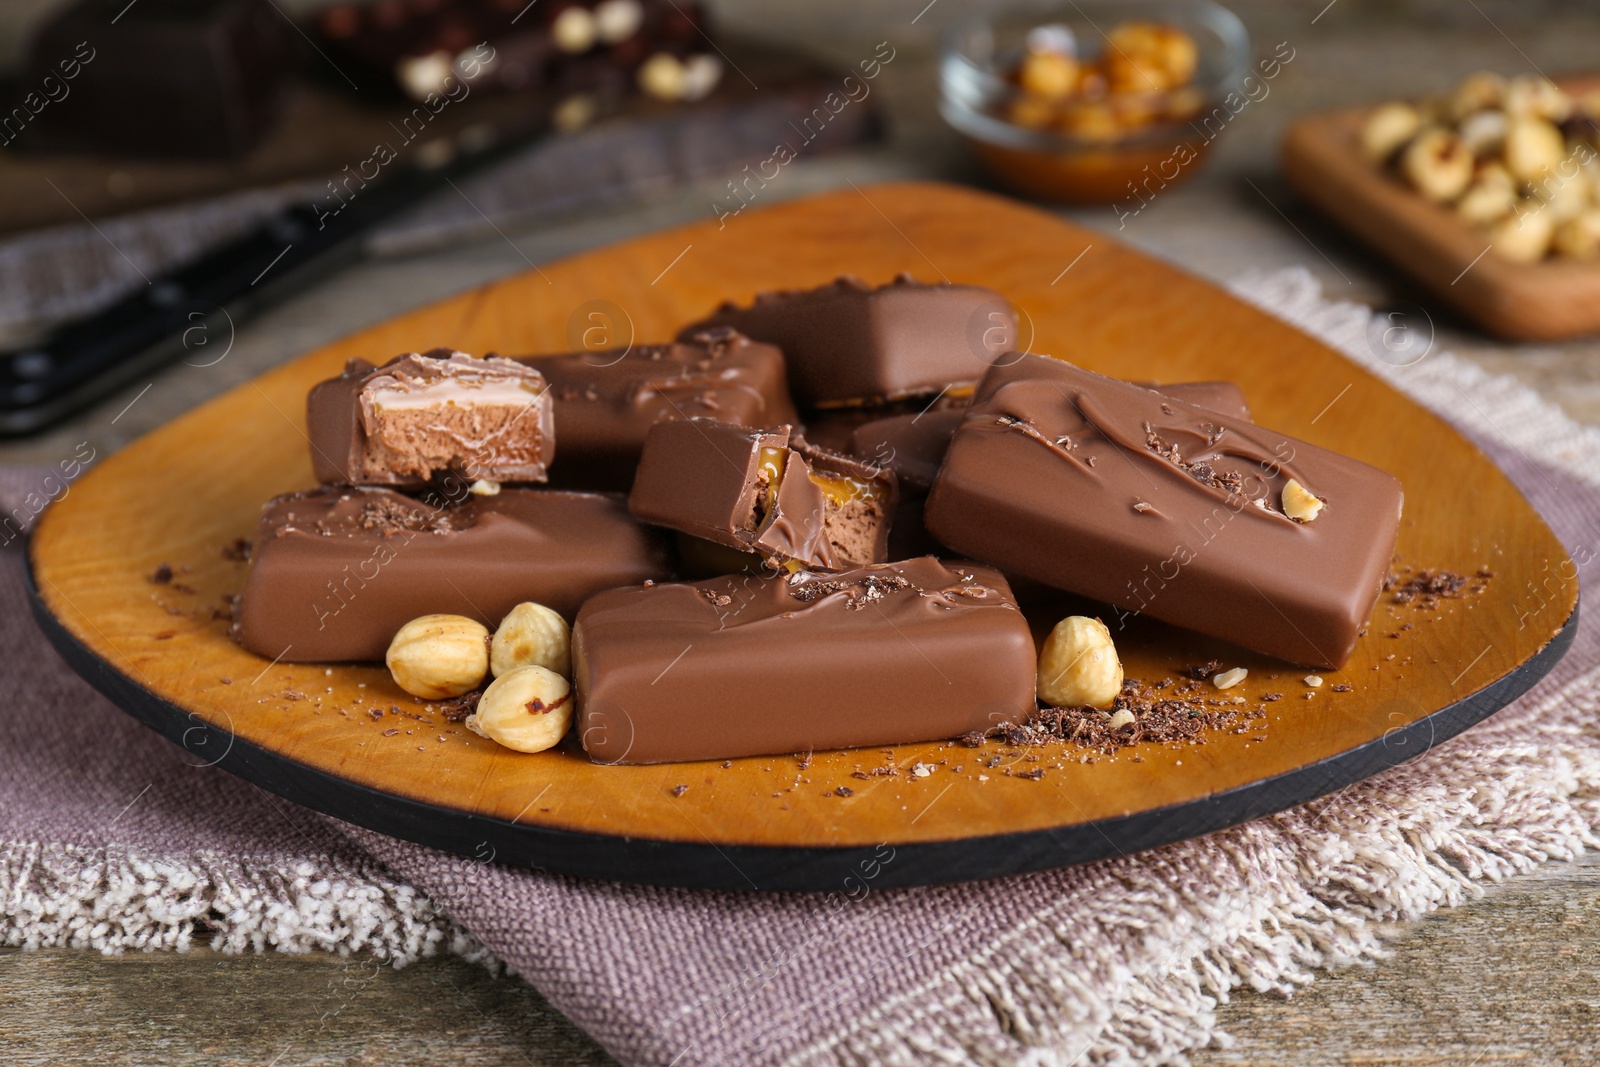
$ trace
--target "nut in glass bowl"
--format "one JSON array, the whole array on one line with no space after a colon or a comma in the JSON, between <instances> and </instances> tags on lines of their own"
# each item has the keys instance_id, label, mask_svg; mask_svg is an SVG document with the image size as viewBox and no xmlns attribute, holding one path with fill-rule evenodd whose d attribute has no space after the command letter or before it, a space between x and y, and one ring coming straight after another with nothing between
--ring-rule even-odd
<instances>
[{"instance_id":1,"label":"nut in glass bowl","mask_svg":"<svg viewBox=\"0 0 1600 1067\"><path fill-rule=\"evenodd\" d=\"M1033 198L1069 203L1111 203L1127 199L1134 211L1158 191L1193 176L1211 143L1242 109L1270 92L1270 81L1293 54L1292 49L1251 69L1248 34L1232 12L1208 0L1081 0L1028 4L995 20L977 19L955 26L945 39L940 62L941 114L967 141L981 162L1001 184Z\"/></svg>"}]
</instances>

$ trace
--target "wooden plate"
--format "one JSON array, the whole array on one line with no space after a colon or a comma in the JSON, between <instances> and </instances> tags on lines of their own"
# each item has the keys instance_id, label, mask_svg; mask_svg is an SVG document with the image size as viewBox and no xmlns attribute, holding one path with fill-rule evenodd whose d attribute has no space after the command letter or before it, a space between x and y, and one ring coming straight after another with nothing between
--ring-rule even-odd
<instances>
[{"instance_id":1,"label":"wooden plate","mask_svg":"<svg viewBox=\"0 0 1600 1067\"><path fill-rule=\"evenodd\" d=\"M1358 135L1370 108L1362 107L1319 114L1301 119L1289 128L1282 151L1287 180L1305 199L1412 276L1461 315L1494 335L1516 340L1553 340L1600 331L1600 262L1552 260L1524 265L1497 256L1483 231L1460 220L1450 210L1427 201L1396 178L1365 161L1358 148ZM1558 84L1575 95L1600 89L1600 77L1561 79Z\"/></svg>"},{"instance_id":2,"label":"wooden plate","mask_svg":"<svg viewBox=\"0 0 1600 1067\"><path fill-rule=\"evenodd\" d=\"M627 881L741 889L835 889L870 862L881 886L953 881L1074 863L1191 836L1311 799L1410 757L1487 715L1529 687L1566 649L1577 604L1575 572L1556 538L1496 466L1443 422L1310 338L1198 280L1094 234L1004 199L950 186L907 184L849 190L657 234L544 267L408 314L305 356L200 408L98 464L41 518L29 549L38 619L67 659L115 702L194 754L303 804L387 833L483 859ZM757 288L816 285L845 270L879 281L901 272L990 285L1011 296L1036 334L1032 347L1117 375L1166 381L1226 377L1241 381L1261 422L1379 465L1401 477L1408 497L1398 559L1415 567L1495 571L1483 592L1426 611L1382 601L1352 663L1305 700L1304 670L1152 623L1120 641L1129 676L1155 680L1213 656L1251 671L1235 694L1285 693L1246 732L1215 731L1200 745L1146 745L1083 763L1080 749L1013 750L993 741L976 750L947 742L769 758L643 767L594 766L572 745L530 757L495 747L398 691L382 667L270 664L231 643L220 610L245 573L224 547L249 534L265 498L312 484L301 420L306 389L356 355L375 357L442 344L477 352L567 348L570 319L602 306L643 339L663 338L725 297L748 299ZM857 780L852 772L892 762L898 775ZM169 585L150 580L163 563L176 572Z\"/></svg>"}]
</instances>

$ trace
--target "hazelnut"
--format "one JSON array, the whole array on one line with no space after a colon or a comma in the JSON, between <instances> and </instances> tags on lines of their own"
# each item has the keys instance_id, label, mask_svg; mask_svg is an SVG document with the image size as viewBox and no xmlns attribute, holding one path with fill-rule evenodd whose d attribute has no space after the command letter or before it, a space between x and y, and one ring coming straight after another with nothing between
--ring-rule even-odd
<instances>
[{"instance_id":1,"label":"hazelnut","mask_svg":"<svg viewBox=\"0 0 1600 1067\"><path fill-rule=\"evenodd\" d=\"M683 99L688 81L684 65L675 55L664 52L654 54L642 64L636 74L637 83L642 91L653 98L669 102Z\"/></svg>"},{"instance_id":2,"label":"hazelnut","mask_svg":"<svg viewBox=\"0 0 1600 1067\"><path fill-rule=\"evenodd\" d=\"M1248 668L1237 667L1232 669L1214 674L1211 679L1214 686L1220 690L1226 690L1242 682L1248 675Z\"/></svg>"},{"instance_id":3,"label":"hazelnut","mask_svg":"<svg viewBox=\"0 0 1600 1067\"><path fill-rule=\"evenodd\" d=\"M1457 213L1463 220L1476 225L1488 225L1499 220L1512 211L1517 199L1514 185L1508 173L1498 164L1490 164L1481 168L1471 184L1455 205Z\"/></svg>"},{"instance_id":4,"label":"hazelnut","mask_svg":"<svg viewBox=\"0 0 1600 1067\"><path fill-rule=\"evenodd\" d=\"M684 75L683 100L694 101L702 99L709 95L721 80L723 69L722 61L716 56L708 53L690 55L683 61Z\"/></svg>"},{"instance_id":5,"label":"hazelnut","mask_svg":"<svg viewBox=\"0 0 1600 1067\"><path fill-rule=\"evenodd\" d=\"M1121 691L1124 673L1108 628L1098 619L1072 615L1058 623L1044 642L1039 659L1036 688L1039 699L1054 707L1109 707Z\"/></svg>"},{"instance_id":6,"label":"hazelnut","mask_svg":"<svg viewBox=\"0 0 1600 1067\"><path fill-rule=\"evenodd\" d=\"M1030 129L1041 129L1050 125L1055 118L1055 107L1051 102L1040 97L1023 93L1011 101L1007 109L1007 119L1015 125Z\"/></svg>"},{"instance_id":7,"label":"hazelnut","mask_svg":"<svg viewBox=\"0 0 1600 1067\"><path fill-rule=\"evenodd\" d=\"M1389 159L1414 137L1422 127L1423 119L1417 109L1409 104L1398 102L1381 104L1370 113L1363 126L1360 136L1361 151L1370 162L1381 163Z\"/></svg>"},{"instance_id":8,"label":"hazelnut","mask_svg":"<svg viewBox=\"0 0 1600 1067\"><path fill-rule=\"evenodd\" d=\"M1136 716L1129 710L1125 708L1116 710L1110 717L1107 724L1108 730L1115 731L1136 721Z\"/></svg>"},{"instance_id":9,"label":"hazelnut","mask_svg":"<svg viewBox=\"0 0 1600 1067\"><path fill-rule=\"evenodd\" d=\"M1511 121L1505 112L1497 110L1483 110L1472 113L1461 120L1457 127L1457 134L1469 152L1478 158L1499 154Z\"/></svg>"},{"instance_id":10,"label":"hazelnut","mask_svg":"<svg viewBox=\"0 0 1600 1067\"><path fill-rule=\"evenodd\" d=\"M1519 200L1512 214L1498 221L1489 231L1490 242L1495 252L1504 258L1514 262L1527 263L1542 260L1549 250L1553 235L1554 223L1549 213L1540 210L1538 201Z\"/></svg>"},{"instance_id":11,"label":"hazelnut","mask_svg":"<svg viewBox=\"0 0 1600 1067\"><path fill-rule=\"evenodd\" d=\"M1297 480L1290 478L1284 486L1281 495L1281 503L1285 515L1296 522L1309 523L1316 518L1325 505L1323 501L1307 490Z\"/></svg>"},{"instance_id":12,"label":"hazelnut","mask_svg":"<svg viewBox=\"0 0 1600 1067\"><path fill-rule=\"evenodd\" d=\"M476 479L469 487L469 494L481 496L497 496L502 488L498 482L487 479Z\"/></svg>"},{"instance_id":13,"label":"hazelnut","mask_svg":"<svg viewBox=\"0 0 1600 1067\"><path fill-rule=\"evenodd\" d=\"M560 51L571 54L586 52L593 47L597 39L598 31L595 16L586 7L573 5L562 10L551 25L550 32L552 41Z\"/></svg>"},{"instance_id":14,"label":"hazelnut","mask_svg":"<svg viewBox=\"0 0 1600 1067\"><path fill-rule=\"evenodd\" d=\"M593 10L596 33L600 41L606 44L616 44L630 37L639 30L643 22L644 10L639 0L602 0Z\"/></svg>"},{"instance_id":15,"label":"hazelnut","mask_svg":"<svg viewBox=\"0 0 1600 1067\"><path fill-rule=\"evenodd\" d=\"M395 635L386 653L385 661L396 683L406 692L423 699L438 700L462 695L480 685L488 670L487 628L472 619L458 615L435 614L420 617L405 624Z\"/></svg>"},{"instance_id":16,"label":"hazelnut","mask_svg":"<svg viewBox=\"0 0 1600 1067\"><path fill-rule=\"evenodd\" d=\"M1449 202L1464 192L1471 180L1473 172L1473 158L1455 134L1440 128L1430 128L1419 134L1403 151L1400 164L1402 172L1415 189L1428 199L1437 202Z\"/></svg>"},{"instance_id":17,"label":"hazelnut","mask_svg":"<svg viewBox=\"0 0 1600 1067\"><path fill-rule=\"evenodd\" d=\"M1477 72L1464 79L1450 95L1446 103L1446 111L1451 119L1460 123L1473 113L1487 109L1499 109L1504 105L1507 87L1506 81L1501 75L1491 72Z\"/></svg>"},{"instance_id":18,"label":"hazelnut","mask_svg":"<svg viewBox=\"0 0 1600 1067\"><path fill-rule=\"evenodd\" d=\"M1059 126L1062 131L1087 141L1108 142L1120 139L1123 131L1111 107L1106 102L1083 101L1070 104L1063 109L1060 116Z\"/></svg>"},{"instance_id":19,"label":"hazelnut","mask_svg":"<svg viewBox=\"0 0 1600 1067\"><path fill-rule=\"evenodd\" d=\"M565 677L571 674L570 647L570 630L564 619L554 610L536 603L525 602L517 605L503 618L492 639L489 655L490 670L496 678L522 666L539 665Z\"/></svg>"},{"instance_id":20,"label":"hazelnut","mask_svg":"<svg viewBox=\"0 0 1600 1067\"><path fill-rule=\"evenodd\" d=\"M1070 55L1055 51L1030 51L1023 58L1018 75L1018 83L1024 92L1048 100L1057 101L1065 99L1074 93L1079 83L1079 68L1075 59Z\"/></svg>"},{"instance_id":21,"label":"hazelnut","mask_svg":"<svg viewBox=\"0 0 1600 1067\"><path fill-rule=\"evenodd\" d=\"M1505 135L1502 153L1505 165L1514 177L1525 182L1535 182L1559 166L1566 154L1565 141L1559 129L1544 119L1533 117L1515 117L1510 122Z\"/></svg>"},{"instance_id":22,"label":"hazelnut","mask_svg":"<svg viewBox=\"0 0 1600 1067\"><path fill-rule=\"evenodd\" d=\"M1590 206L1590 183L1584 175L1575 174L1567 178L1557 172L1548 173L1529 190L1531 198L1544 205L1544 211L1550 215L1553 223L1557 225L1587 210Z\"/></svg>"},{"instance_id":23,"label":"hazelnut","mask_svg":"<svg viewBox=\"0 0 1600 1067\"><path fill-rule=\"evenodd\" d=\"M485 689L474 711L464 722L475 733L520 752L540 752L555 746L567 732L573 720L574 706L570 684L565 678L541 666L531 665L517 668L497 678Z\"/></svg>"},{"instance_id":24,"label":"hazelnut","mask_svg":"<svg viewBox=\"0 0 1600 1067\"><path fill-rule=\"evenodd\" d=\"M1553 246L1556 253L1564 258L1584 260L1593 259L1600 255L1600 209L1591 208L1563 221L1554 231Z\"/></svg>"},{"instance_id":25,"label":"hazelnut","mask_svg":"<svg viewBox=\"0 0 1600 1067\"><path fill-rule=\"evenodd\" d=\"M1566 93L1547 79L1537 75L1525 75L1513 78L1506 87L1504 109L1513 116L1543 119L1552 122L1561 122L1569 116L1572 110L1572 102Z\"/></svg>"},{"instance_id":26,"label":"hazelnut","mask_svg":"<svg viewBox=\"0 0 1600 1067\"><path fill-rule=\"evenodd\" d=\"M1113 28L1107 36L1108 46L1102 60L1111 92L1159 92L1174 89L1189 83L1193 77L1198 63L1198 51L1194 40L1182 30L1156 22L1130 21Z\"/></svg>"},{"instance_id":27,"label":"hazelnut","mask_svg":"<svg viewBox=\"0 0 1600 1067\"><path fill-rule=\"evenodd\" d=\"M1324 680L1321 675L1312 674L1304 677L1303 681L1306 686L1314 688L1320 687L1324 684Z\"/></svg>"}]
</instances>

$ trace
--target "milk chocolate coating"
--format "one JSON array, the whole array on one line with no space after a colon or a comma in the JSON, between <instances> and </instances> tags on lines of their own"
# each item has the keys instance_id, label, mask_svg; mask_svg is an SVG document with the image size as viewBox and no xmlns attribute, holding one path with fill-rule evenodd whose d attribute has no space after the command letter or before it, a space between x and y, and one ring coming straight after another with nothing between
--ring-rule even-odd
<instances>
[{"instance_id":1,"label":"milk chocolate coating","mask_svg":"<svg viewBox=\"0 0 1600 1067\"><path fill-rule=\"evenodd\" d=\"M786 427L758 431L705 418L658 423L649 433L628 504L635 517L745 551L761 552L780 560L793 560L817 569L837 571L886 560L890 520L898 497L893 474L849 457L810 446ZM841 477L869 487L869 493L855 493L843 504L830 499L810 475ZM784 462L774 501L769 501L770 478L762 463L763 450L777 450Z\"/></svg>"},{"instance_id":2,"label":"milk chocolate coating","mask_svg":"<svg viewBox=\"0 0 1600 1067\"><path fill-rule=\"evenodd\" d=\"M541 603L572 619L585 598L600 590L669 577L672 563L663 537L632 520L618 495L513 489L442 508L388 489L333 486L276 498L263 508L244 592L236 611L235 636L244 647L264 657L295 661L381 660L397 629L415 617L432 613L460 614L477 619L492 630L511 607L524 600Z\"/></svg>"},{"instance_id":3,"label":"milk chocolate coating","mask_svg":"<svg viewBox=\"0 0 1600 1067\"><path fill-rule=\"evenodd\" d=\"M738 575L700 582L611 590L586 602L572 634L579 737L592 759L607 763L647 763L712 759L913 742L951 737L1027 717L1034 711L1035 653L1032 637L1003 577L988 567L922 558L828 575L806 572L771 578Z\"/></svg>"},{"instance_id":4,"label":"milk chocolate coating","mask_svg":"<svg viewBox=\"0 0 1600 1067\"><path fill-rule=\"evenodd\" d=\"M762 292L748 308L726 303L684 335L708 325L730 325L748 337L780 346L788 363L790 389L798 403L815 405L891 401L907 396L937 392L954 383L970 382L980 377L994 357L1016 346L1016 315L1010 304L999 294L983 287L943 283L926 286L905 274L876 289L849 275L813 290Z\"/></svg>"},{"instance_id":5,"label":"milk chocolate coating","mask_svg":"<svg viewBox=\"0 0 1600 1067\"><path fill-rule=\"evenodd\" d=\"M1344 665L1373 606L1393 554L1403 499L1395 478L1368 465L1264 428L1044 357L1030 356L989 373L953 440L925 507L928 527L941 542L960 552L1050 585L1117 605L1114 634L1130 615L1143 613L1297 663L1333 668ZM1281 492L1291 477L1327 504L1313 521L1298 523L1282 513Z\"/></svg>"},{"instance_id":6,"label":"milk chocolate coating","mask_svg":"<svg viewBox=\"0 0 1600 1067\"><path fill-rule=\"evenodd\" d=\"M926 493L931 487L955 431L965 414L964 407L892 416L862 424L854 430L846 451L866 461L892 470L899 480L903 499ZM1136 384L1189 403L1248 421L1252 418L1240 388L1232 382L1209 381L1159 386L1141 382Z\"/></svg>"},{"instance_id":7,"label":"milk chocolate coating","mask_svg":"<svg viewBox=\"0 0 1600 1067\"><path fill-rule=\"evenodd\" d=\"M681 343L559 355L515 357L517 362L539 370L549 383L554 403L554 431L560 446L560 460L551 471L552 484L627 490L631 485L647 433L656 422L703 416L745 426L774 426L799 422L786 383L784 357L777 348L749 340L731 329L717 328L694 332Z\"/></svg>"},{"instance_id":8,"label":"milk chocolate coating","mask_svg":"<svg viewBox=\"0 0 1600 1067\"><path fill-rule=\"evenodd\" d=\"M307 396L307 423L314 473L320 482L421 487L437 474L454 471L497 482L543 482L555 448L549 391L540 372L513 361L494 357L478 358L446 348L400 356L379 368L364 360L351 360L340 377L317 384Z\"/></svg>"}]
</instances>

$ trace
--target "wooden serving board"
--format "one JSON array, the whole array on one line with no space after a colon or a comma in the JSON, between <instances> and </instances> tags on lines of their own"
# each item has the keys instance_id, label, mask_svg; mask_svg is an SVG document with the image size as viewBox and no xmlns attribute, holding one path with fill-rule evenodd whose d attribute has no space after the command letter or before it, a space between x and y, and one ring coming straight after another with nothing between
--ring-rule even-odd
<instances>
[{"instance_id":1,"label":"wooden serving board","mask_svg":"<svg viewBox=\"0 0 1600 1067\"><path fill-rule=\"evenodd\" d=\"M42 517L29 548L38 619L69 661L120 705L194 754L294 800L371 828L478 858L619 880L740 889L831 889L876 856L880 884L906 885L984 877L1079 862L1194 835L1315 798L1422 751L1501 707L1551 667L1570 641L1578 594L1562 545L1502 473L1447 424L1309 337L1193 277L1032 208L969 190L924 183L852 189L652 235L543 267L407 314L300 358L201 407L97 465ZM727 297L748 300L758 288L816 285L846 271L880 282L900 272L994 286L1020 307L1033 348L1115 375L1165 381L1227 377L1241 382L1260 422L1391 470L1408 494L1397 558L1409 566L1495 572L1484 591L1425 612L1382 599L1351 664L1306 700L1305 670L1150 622L1118 638L1129 676L1153 680L1214 657L1251 673L1230 695L1286 694L1245 732L1215 731L1201 745L1144 745L1082 763L1083 749L935 743L718 762L634 767L591 764L573 740L537 756L502 750L400 692L380 666L270 664L231 643L220 609L245 576L224 547L251 534L262 501L312 484L302 419L306 390L354 356L377 357L444 344L474 352L563 350L574 310L609 300L632 321L640 340L662 338ZM851 772L893 763L901 773L861 781ZM173 584L150 581L161 564L174 568Z\"/></svg>"},{"instance_id":2,"label":"wooden serving board","mask_svg":"<svg viewBox=\"0 0 1600 1067\"><path fill-rule=\"evenodd\" d=\"M1306 200L1404 270L1455 311L1492 334L1512 340L1535 341L1554 340L1600 331L1600 261L1549 260L1529 265L1499 258L1485 232L1459 219L1451 210L1426 200L1393 175L1367 162L1358 149L1359 132L1371 108L1361 107L1303 117L1289 128L1282 150L1286 179ZM1575 95L1600 89L1600 76L1557 80L1560 85Z\"/></svg>"}]
</instances>

